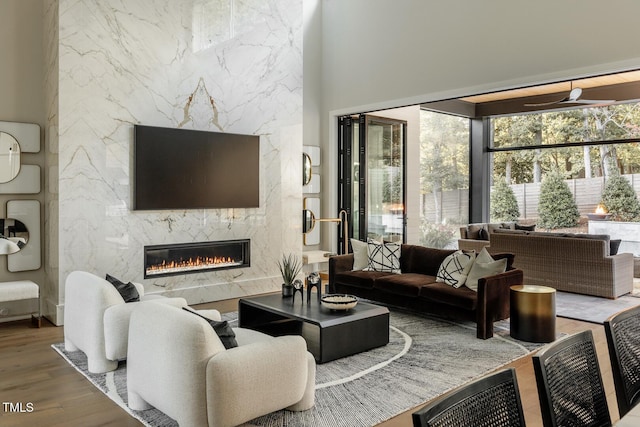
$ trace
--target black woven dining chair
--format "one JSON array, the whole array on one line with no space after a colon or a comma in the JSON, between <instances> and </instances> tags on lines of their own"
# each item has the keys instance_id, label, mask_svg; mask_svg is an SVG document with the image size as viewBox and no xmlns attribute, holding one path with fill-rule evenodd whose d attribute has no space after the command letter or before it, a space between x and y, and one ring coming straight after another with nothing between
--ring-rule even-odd
<instances>
[{"instance_id":1,"label":"black woven dining chair","mask_svg":"<svg viewBox=\"0 0 640 427\"><path fill-rule=\"evenodd\" d=\"M481 427L516 427L525 426L521 400L514 368L509 368L483 377L430 402L424 407L412 414L413 423L414 427L462 427L466 426Z\"/></svg>"},{"instance_id":2,"label":"black woven dining chair","mask_svg":"<svg viewBox=\"0 0 640 427\"><path fill-rule=\"evenodd\" d=\"M620 418L624 415L640 401L640 305L615 314L605 321L604 326L607 340Z\"/></svg>"},{"instance_id":3,"label":"black woven dining chair","mask_svg":"<svg viewBox=\"0 0 640 427\"><path fill-rule=\"evenodd\" d=\"M544 427L566 427L573 426L588 427L611 426L611 420L592 334L590 329L558 340L540 351L532 357L541 408Z\"/></svg>"}]
</instances>

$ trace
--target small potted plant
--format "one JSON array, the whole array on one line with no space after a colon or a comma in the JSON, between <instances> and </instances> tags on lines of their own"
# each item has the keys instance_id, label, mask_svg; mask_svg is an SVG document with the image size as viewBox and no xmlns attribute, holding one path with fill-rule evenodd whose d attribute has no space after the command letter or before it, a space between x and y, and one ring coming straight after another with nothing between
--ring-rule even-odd
<instances>
[{"instance_id":1,"label":"small potted plant","mask_svg":"<svg viewBox=\"0 0 640 427\"><path fill-rule=\"evenodd\" d=\"M297 275L299 274L302 268L302 264L298 258L292 254L287 255L283 255L281 260L278 264L283 280L282 287L282 297L292 297L294 288L293 285Z\"/></svg>"}]
</instances>

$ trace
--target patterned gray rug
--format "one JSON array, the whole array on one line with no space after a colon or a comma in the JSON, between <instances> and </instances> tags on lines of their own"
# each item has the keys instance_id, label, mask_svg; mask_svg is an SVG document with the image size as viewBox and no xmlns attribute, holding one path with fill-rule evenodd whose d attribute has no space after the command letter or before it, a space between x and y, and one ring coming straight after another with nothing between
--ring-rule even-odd
<instances>
[{"instance_id":1,"label":"patterned gray rug","mask_svg":"<svg viewBox=\"0 0 640 427\"><path fill-rule=\"evenodd\" d=\"M598 297L557 291L556 294L556 316L584 321L592 323L603 324L605 320L615 313L634 306L640 305L640 298L636 295L625 295L615 299L602 298Z\"/></svg>"},{"instance_id":2,"label":"patterned gray rug","mask_svg":"<svg viewBox=\"0 0 640 427\"><path fill-rule=\"evenodd\" d=\"M390 342L387 346L317 366L316 391L316 406L307 412L279 411L254 420L248 425L273 427L296 426L342 426L347 427L372 426L413 408L430 399L536 350L541 345L514 340L509 335L508 320L496 323L494 338L486 340L476 339L476 324L458 322L391 309L390 322ZM84 354L80 352L65 352L63 344L56 344L52 347L98 388L127 411L148 426L176 426L175 422L158 410L132 411L126 407L126 364L121 362L116 371L97 375L88 373ZM233 321L237 315L233 313L224 316Z\"/></svg>"}]
</instances>

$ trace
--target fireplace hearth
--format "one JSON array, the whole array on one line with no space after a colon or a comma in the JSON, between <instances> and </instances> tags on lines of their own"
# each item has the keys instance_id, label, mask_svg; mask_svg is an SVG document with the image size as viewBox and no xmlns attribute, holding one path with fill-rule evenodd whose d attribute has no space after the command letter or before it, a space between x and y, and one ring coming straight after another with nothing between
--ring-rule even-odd
<instances>
[{"instance_id":1,"label":"fireplace hearth","mask_svg":"<svg viewBox=\"0 0 640 427\"><path fill-rule=\"evenodd\" d=\"M144 278L151 278L228 269L250 267L250 239L217 241L144 246Z\"/></svg>"}]
</instances>

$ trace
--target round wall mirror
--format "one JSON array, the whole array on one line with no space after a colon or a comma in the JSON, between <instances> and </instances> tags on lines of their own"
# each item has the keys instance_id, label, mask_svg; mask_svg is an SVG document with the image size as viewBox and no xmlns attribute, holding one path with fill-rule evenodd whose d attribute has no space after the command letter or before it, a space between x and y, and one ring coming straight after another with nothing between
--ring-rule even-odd
<instances>
[{"instance_id":1,"label":"round wall mirror","mask_svg":"<svg viewBox=\"0 0 640 427\"><path fill-rule=\"evenodd\" d=\"M29 233L24 223L18 220L10 218L0 218L0 255L9 255L18 252L28 243L29 237Z\"/></svg>"},{"instance_id":2,"label":"round wall mirror","mask_svg":"<svg viewBox=\"0 0 640 427\"><path fill-rule=\"evenodd\" d=\"M5 183L14 179L18 174L20 170L20 147L18 141L11 135L5 132L0 132L0 183Z\"/></svg>"},{"instance_id":3,"label":"round wall mirror","mask_svg":"<svg viewBox=\"0 0 640 427\"><path fill-rule=\"evenodd\" d=\"M311 182L312 174L312 164L311 157L306 153L302 153L303 159L303 185L307 185Z\"/></svg>"}]
</instances>

